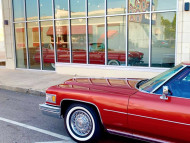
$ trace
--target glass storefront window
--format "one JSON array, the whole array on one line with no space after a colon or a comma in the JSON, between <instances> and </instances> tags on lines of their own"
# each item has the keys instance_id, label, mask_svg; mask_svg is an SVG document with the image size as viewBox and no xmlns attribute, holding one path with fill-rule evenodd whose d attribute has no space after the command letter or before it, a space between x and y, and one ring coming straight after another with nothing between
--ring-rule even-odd
<instances>
[{"instance_id":1,"label":"glass storefront window","mask_svg":"<svg viewBox=\"0 0 190 143\"><path fill-rule=\"evenodd\" d=\"M29 68L32 69L40 69L40 59L41 61L40 54L39 37L39 31L38 22L30 22L32 23L27 23L28 44L29 57L29 61L30 65Z\"/></svg>"},{"instance_id":2,"label":"glass storefront window","mask_svg":"<svg viewBox=\"0 0 190 143\"><path fill-rule=\"evenodd\" d=\"M40 19L52 19L53 18L52 14L53 16L52 11L52 0L39 0L40 4Z\"/></svg>"},{"instance_id":3,"label":"glass storefront window","mask_svg":"<svg viewBox=\"0 0 190 143\"><path fill-rule=\"evenodd\" d=\"M107 0L107 13L108 15L117 14L122 14L126 13L126 0Z\"/></svg>"},{"instance_id":4,"label":"glass storefront window","mask_svg":"<svg viewBox=\"0 0 190 143\"><path fill-rule=\"evenodd\" d=\"M105 13L105 1L103 0L88 0L88 15L91 16L98 16L106 14Z\"/></svg>"},{"instance_id":5,"label":"glass storefront window","mask_svg":"<svg viewBox=\"0 0 190 143\"><path fill-rule=\"evenodd\" d=\"M148 66L149 64L149 29L150 15L148 14L140 14L138 15L129 15L128 20L129 18L128 31L128 46L129 50L128 57L128 65L131 66Z\"/></svg>"},{"instance_id":6,"label":"glass storefront window","mask_svg":"<svg viewBox=\"0 0 190 143\"><path fill-rule=\"evenodd\" d=\"M85 64L87 63L86 52L86 19L74 19L76 20L71 20L71 32L72 48L72 62L75 63L81 63Z\"/></svg>"},{"instance_id":7,"label":"glass storefront window","mask_svg":"<svg viewBox=\"0 0 190 143\"><path fill-rule=\"evenodd\" d=\"M88 27L89 43L89 63L92 64L105 64L105 18L90 18L88 22Z\"/></svg>"},{"instance_id":8,"label":"glass storefront window","mask_svg":"<svg viewBox=\"0 0 190 143\"><path fill-rule=\"evenodd\" d=\"M26 12L27 16L26 14L27 18L27 21L33 20L37 20L38 18L38 13L37 4L37 0L26 0Z\"/></svg>"},{"instance_id":9,"label":"glass storefront window","mask_svg":"<svg viewBox=\"0 0 190 143\"><path fill-rule=\"evenodd\" d=\"M16 58L17 64L16 62L17 68L27 68L27 59L25 39L25 24L23 23L18 23L16 24L15 25L15 36L16 52L16 56L17 60Z\"/></svg>"},{"instance_id":10,"label":"glass storefront window","mask_svg":"<svg viewBox=\"0 0 190 143\"><path fill-rule=\"evenodd\" d=\"M173 67L175 63L175 42L176 24L176 13L174 12L169 12L165 13L154 13L152 16L152 67Z\"/></svg>"},{"instance_id":11,"label":"glass storefront window","mask_svg":"<svg viewBox=\"0 0 190 143\"><path fill-rule=\"evenodd\" d=\"M14 22L15 34L17 62L17 67L22 68L41 69L41 58L42 60L42 70L54 70L55 66L55 62L70 63L78 63L87 64L88 59L90 64L95 64L104 65L107 58L108 65L156 67L172 67L175 63L176 15L177 0L106 0L26 0L13 0ZM39 26L38 7L39 9L41 29ZM128 26L126 29L126 16L128 16ZM53 3L54 1L55 20L53 14ZM25 30L27 24L27 35L28 39L26 39ZM105 14L107 11L107 23L105 23ZM40 44L42 47L42 55L40 55ZM56 45L56 53L54 51L54 41ZM53 22L55 22L55 33L54 31ZM105 2L107 2L107 9L105 9ZM106 50L109 55L104 55ZM126 61L126 54L128 54L128 58ZM41 37L38 36L41 30ZM126 6L128 7L128 11L126 11ZM54 58L57 53L57 59ZM107 25L107 29L105 29L105 25ZM106 30L108 34L104 34ZM128 34L127 39L126 38L126 33ZM29 60L27 63L27 55ZM107 39L107 44L104 43ZM86 30L88 27L88 34ZM30 65L26 66L28 62ZM150 24L152 20L152 26Z\"/></svg>"},{"instance_id":12,"label":"glass storefront window","mask_svg":"<svg viewBox=\"0 0 190 143\"><path fill-rule=\"evenodd\" d=\"M53 1L55 2L55 18L58 18L56 19L61 18L68 18L69 13L68 10L68 0L57 0Z\"/></svg>"},{"instance_id":13,"label":"glass storefront window","mask_svg":"<svg viewBox=\"0 0 190 143\"><path fill-rule=\"evenodd\" d=\"M70 49L69 44L70 46L69 39L69 27L68 20L63 20L61 21L56 21L55 26L56 24L56 39L57 55L57 61L59 62L70 63Z\"/></svg>"},{"instance_id":14,"label":"glass storefront window","mask_svg":"<svg viewBox=\"0 0 190 143\"><path fill-rule=\"evenodd\" d=\"M107 33L108 47L107 46L108 52L108 65L120 65L122 66L126 64L125 62L126 60L126 17L124 16L117 16L113 17L108 17L107 19L108 29Z\"/></svg>"},{"instance_id":15,"label":"glass storefront window","mask_svg":"<svg viewBox=\"0 0 190 143\"><path fill-rule=\"evenodd\" d=\"M166 1L162 0L153 0L152 5L152 11L156 11L169 10L176 10L177 6L177 0L164 0Z\"/></svg>"},{"instance_id":16,"label":"glass storefront window","mask_svg":"<svg viewBox=\"0 0 190 143\"><path fill-rule=\"evenodd\" d=\"M45 22L41 22L41 40L43 60L43 69L46 70L56 70L54 69L55 67L55 62L54 45L53 23L52 21L43 21Z\"/></svg>"},{"instance_id":17,"label":"glass storefront window","mask_svg":"<svg viewBox=\"0 0 190 143\"><path fill-rule=\"evenodd\" d=\"M129 0L129 4L128 9L129 9L129 13L134 13L145 12L149 12L150 10L150 0Z\"/></svg>"},{"instance_id":18,"label":"glass storefront window","mask_svg":"<svg viewBox=\"0 0 190 143\"><path fill-rule=\"evenodd\" d=\"M14 21L25 21L24 14L24 0L13 0L14 12Z\"/></svg>"},{"instance_id":19,"label":"glass storefront window","mask_svg":"<svg viewBox=\"0 0 190 143\"><path fill-rule=\"evenodd\" d=\"M77 17L85 17L86 15L86 7L85 9L86 5L85 7L86 1L87 0L70 0L71 14L71 16L72 18Z\"/></svg>"}]
</instances>

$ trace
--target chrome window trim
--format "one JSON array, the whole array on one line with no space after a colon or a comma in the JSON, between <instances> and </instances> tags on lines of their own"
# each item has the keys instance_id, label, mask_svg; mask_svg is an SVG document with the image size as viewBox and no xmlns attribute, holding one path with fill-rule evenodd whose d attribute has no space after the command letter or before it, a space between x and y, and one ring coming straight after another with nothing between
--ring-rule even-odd
<instances>
[{"instance_id":1,"label":"chrome window trim","mask_svg":"<svg viewBox=\"0 0 190 143\"><path fill-rule=\"evenodd\" d=\"M104 125L103 122L99 109L96 105L90 102L79 100L67 98L64 98L66 99L61 100L60 104L60 108L61 108L62 102L65 101L78 101L76 102L86 103L94 106L97 110L101 121L102 125Z\"/></svg>"},{"instance_id":2,"label":"chrome window trim","mask_svg":"<svg viewBox=\"0 0 190 143\"><path fill-rule=\"evenodd\" d=\"M183 67L175 73L173 74L169 77L163 82L160 84L149 93L153 93L157 90L168 81L173 77L179 73L180 72L187 67L186 65L182 65Z\"/></svg>"}]
</instances>

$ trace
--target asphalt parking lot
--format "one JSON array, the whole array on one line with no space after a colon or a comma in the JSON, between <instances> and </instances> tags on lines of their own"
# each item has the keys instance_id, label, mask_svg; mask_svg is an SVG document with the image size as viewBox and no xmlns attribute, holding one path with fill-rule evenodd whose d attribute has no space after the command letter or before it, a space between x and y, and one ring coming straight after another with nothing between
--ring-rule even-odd
<instances>
[{"instance_id":1,"label":"asphalt parking lot","mask_svg":"<svg viewBox=\"0 0 190 143\"><path fill-rule=\"evenodd\" d=\"M68 135L65 130L64 125L63 119L58 119L43 115L39 110L37 106L45 101L45 97L28 94L4 90L0 89L0 143L67 143L74 142ZM140 142L138 141L129 139L112 135L105 134L99 142L102 143L116 143Z\"/></svg>"}]
</instances>

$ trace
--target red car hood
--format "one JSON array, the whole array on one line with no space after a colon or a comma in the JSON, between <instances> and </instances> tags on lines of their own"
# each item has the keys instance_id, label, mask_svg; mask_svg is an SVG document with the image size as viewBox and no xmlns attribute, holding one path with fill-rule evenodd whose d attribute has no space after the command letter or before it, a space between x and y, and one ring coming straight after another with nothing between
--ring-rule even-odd
<instances>
[{"instance_id":1,"label":"red car hood","mask_svg":"<svg viewBox=\"0 0 190 143\"><path fill-rule=\"evenodd\" d=\"M138 91L135 87L136 83L143 79L139 79L119 79L109 79L87 78L74 78L69 80L68 80L63 84L58 85L59 87L66 88L70 88L78 90L87 90L99 92L103 93L107 92L111 93L115 93L125 95L131 95L137 92Z\"/></svg>"}]
</instances>

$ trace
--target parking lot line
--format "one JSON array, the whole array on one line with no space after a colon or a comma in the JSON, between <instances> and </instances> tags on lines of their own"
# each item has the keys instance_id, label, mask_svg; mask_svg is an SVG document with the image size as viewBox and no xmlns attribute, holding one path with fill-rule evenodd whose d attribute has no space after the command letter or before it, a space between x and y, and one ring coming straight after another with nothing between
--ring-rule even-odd
<instances>
[{"instance_id":1,"label":"parking lot line","mask_svg":"<svg viewBox=\"0 0 190 143\"><path fill-rule=\"evenodd\" d=\"M61 139L67 141L71 141L71 139L69 137L65 136L55 133L53 133L53 132L42 129L32 126L21 123L15 121L0 117L0 121L7 122L8 123L22 127L35 131L48 135Z\"/></svg>"}]
</instances>

